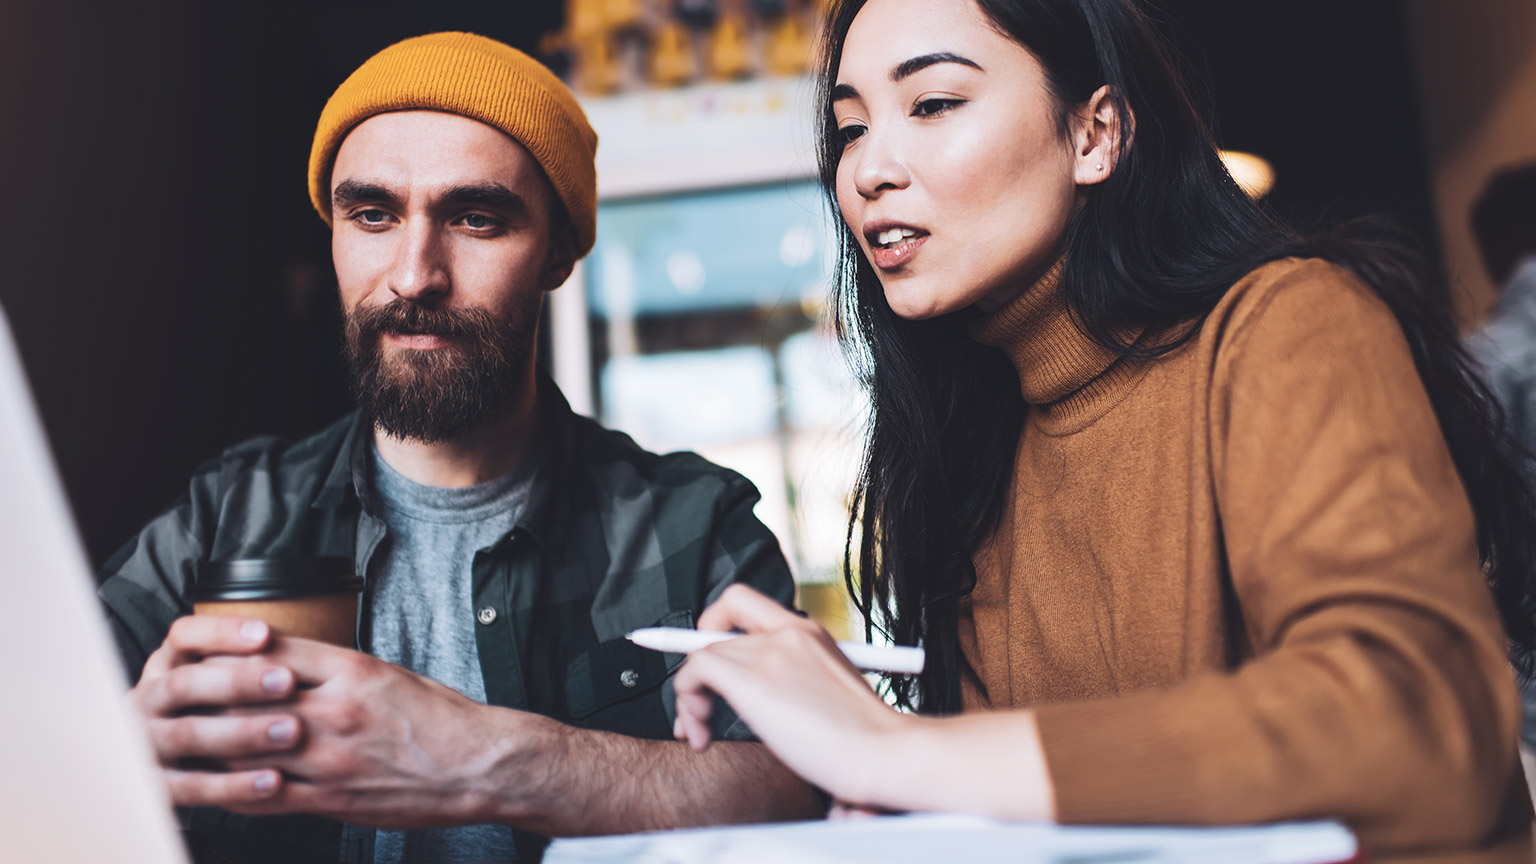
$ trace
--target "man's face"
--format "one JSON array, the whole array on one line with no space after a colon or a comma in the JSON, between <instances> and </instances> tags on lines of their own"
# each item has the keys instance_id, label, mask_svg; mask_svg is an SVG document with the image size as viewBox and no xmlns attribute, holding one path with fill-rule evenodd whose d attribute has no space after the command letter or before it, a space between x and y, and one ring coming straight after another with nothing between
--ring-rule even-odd
<instances>
[{"instance_id":1,"label":"man's face","mask_svg":"<svg viewBox=\"0 0 1536 864\"><path fill-rule=\"evenodd\" d=\"M462 117L428 110L380 114L358 125L343 141L332 168L332 249L346 325L347 354L360 407L390 436L429 442L453 439L494 418L526 394L542 296L568 276L575 254L567 231L553 237L554 193L538 164L520 144L493 127Z\"/></svg>"}]
</instances>

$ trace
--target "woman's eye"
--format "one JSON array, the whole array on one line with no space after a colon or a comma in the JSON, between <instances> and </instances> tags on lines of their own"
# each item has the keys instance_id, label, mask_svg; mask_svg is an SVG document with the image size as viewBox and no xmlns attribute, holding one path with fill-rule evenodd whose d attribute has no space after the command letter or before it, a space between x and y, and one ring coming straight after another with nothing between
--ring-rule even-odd
<instances>
[{"instance_id":1,"label":"woman's eye","mask_svg":"<svg viewBox=\"0 0 1536 864\"><path fill-rule=\"evenodd\" d=\"M931 98L917 102L912 111L913 116L926 117L942 114L962 104L965 100L949 98Z\"/></svg>"},{"instance_id":2,"label":"woman's eye","mask_svg":"<svg viewBox=\"0 0 1536 864\"><path fill-rule=\"evenodd\" d=\"M864 135L867 130L865 126L855 124L851 124L839 128L838 132L841 143L845 146L852 143Z\"/></svg>"}]
</instances>

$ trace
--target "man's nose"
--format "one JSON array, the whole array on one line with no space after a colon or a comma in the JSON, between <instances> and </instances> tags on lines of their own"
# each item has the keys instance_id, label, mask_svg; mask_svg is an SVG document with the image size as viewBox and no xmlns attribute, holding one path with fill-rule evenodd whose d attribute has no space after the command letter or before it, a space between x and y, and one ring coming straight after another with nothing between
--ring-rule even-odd
<instances>
[{"instance_id":1,"label":"man's nose","mask_svg":"<svg viewBox=\"0 0 1536 864\"><path fill-rule=\"evenodd\" d=\"M448 294L451 284L447 268L446 239L428 220L414 220L414 224L408 224L403 232L402 242L397 249L397 258L390 273L389 288L392 293L401 298L417 302L429 301Z\"/></svg>"},{"instance_id":2,"label":"man's nose","mask_svg":"<svg viewBox=\"0 0 1536 864\"><path fill-rule=\"evenodd\" d=\"M912 177L902 156L897 134L878 134L871 128L865 132L855 156L858 161L854 173L855 186L859 194L867 200L873 200L885 191L908 187Z\"/></svg>"}]
</instances>

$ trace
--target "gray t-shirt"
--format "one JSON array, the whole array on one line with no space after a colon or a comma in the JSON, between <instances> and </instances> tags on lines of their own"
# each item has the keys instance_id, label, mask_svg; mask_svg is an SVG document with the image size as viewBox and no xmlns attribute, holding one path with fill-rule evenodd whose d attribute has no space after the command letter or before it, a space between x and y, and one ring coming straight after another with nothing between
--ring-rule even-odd
<instances>
[{"instance_id":1,"label":"gray t-shirt","mask_svg":"<svg viewBox=\"0 0 1536 864\"><path fill-rule=\"evenodd\" d=\"M389 538L371 563L371 654L441 682L482 703L487 699L475 639L475 621L472 600L472 566L477 551L494 545L511 530L525 503L533 473L529 464L494 480L464 488L438 488L415 483L394 470L372 449L372 477ZM452 828L377 832L375 846L376 864L413 864L429 862L492 862L516 859L511 828L497 824Z\"/></svg>"}]
</instances>

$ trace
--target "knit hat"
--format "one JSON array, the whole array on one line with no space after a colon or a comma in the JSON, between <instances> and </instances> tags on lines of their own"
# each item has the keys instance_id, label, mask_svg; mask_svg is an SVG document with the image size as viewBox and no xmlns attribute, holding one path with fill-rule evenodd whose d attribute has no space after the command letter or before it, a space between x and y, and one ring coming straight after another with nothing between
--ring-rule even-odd
<instances>
[{"instance_id":1,"label":"knit hat","mask_svg":"<svg viewBox=\"0 0 1536 864\"><path fill-rule=\"evenodd\" d=\"M342 83L322 110L310 156L308 177L311 202L327 224L331 223L330 174L336 154L345 136L361 122L377 114L406 110L434 110L468 117L503 131L527 149L543 170L562 201L574 227L579 255L589 252L595 241L596 196L595 153L598 138L574 96L554 74L529 56L503 43L470 33L442 32L406 39L375 54Z\"/></svg>"}]
</instances>

